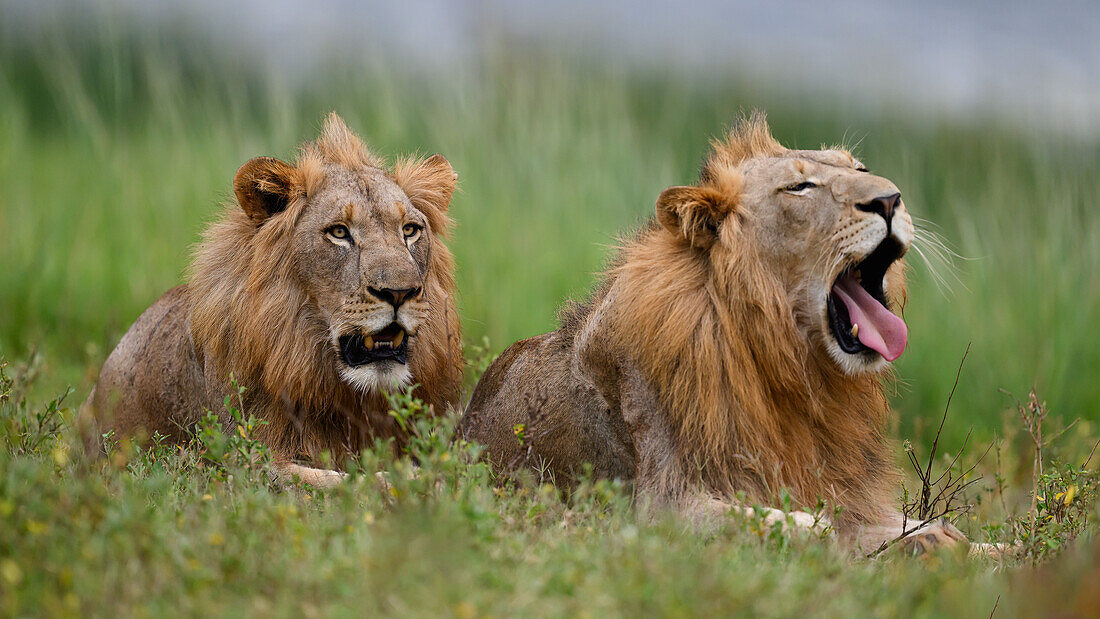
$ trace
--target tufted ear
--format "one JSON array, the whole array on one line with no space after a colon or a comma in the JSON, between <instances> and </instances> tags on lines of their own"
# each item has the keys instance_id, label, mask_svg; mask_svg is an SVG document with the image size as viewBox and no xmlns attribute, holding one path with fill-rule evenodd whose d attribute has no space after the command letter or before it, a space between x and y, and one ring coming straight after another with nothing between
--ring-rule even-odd
<instances>
[{"instance_id":1,"label":"tufted ear","mask_svg":"<svg viewBox=\"0 0 1100 619\"><path fill-rule=\"evenodd\" d=\"M427 216L432 230L438 234L445 234L451 222L446 214L456 187L457 175L446 158L440 154L436 154L420 162L409 158L395 164L394 177L396 182L406 194L415 207Z\"/></svg>"},{"instance_id":2,"label":"tufted ear","mask_svg":"<svg viewBox=\"0 0 1100 619\"><path fill-rule=\"evenodd\" d=\"M269 157L258 157L250 160L240 167L235 176L234 183L234 190L239 204L252 220L259 224L268 218L286 209L290 201L295 179L293 167L277 159Z\"/></svg>"},{"instance_id":3,"label":"tufted ear","mask_svg":"<svg viewBox=\"0 0 1100 619\"><path fill-rule=\"evenodd\" d=\"M658 222L675 235L681 237L694 246L704 249L709 248L717 238L718 227L726 217L736 209L736 199L712 187L676 186L664 190L657 199L656 214Z\"/></svg>"}]
</instances>

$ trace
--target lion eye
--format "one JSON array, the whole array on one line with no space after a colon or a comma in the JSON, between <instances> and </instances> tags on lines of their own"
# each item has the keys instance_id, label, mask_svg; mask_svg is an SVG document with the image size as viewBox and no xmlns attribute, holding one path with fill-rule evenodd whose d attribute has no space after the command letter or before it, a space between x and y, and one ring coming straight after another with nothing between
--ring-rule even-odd
<instances>
[{"instance_id":1,"label":"lion eye","mask_svg":"<svg viewBox=\"0 0 1100 619\"><path fill-rule=\"evenodd\" d=\"M800 183L795 184L785 187L783 190L792 193L800 193L812 188L817 187L817 184L809 181L805 181Z\"/></svg>"},{"instance_id":2,"label":"lion eye","mask_svg":"<svg viewBox=\"0 0 1100 619\"><path fill-rule=\"evenodd\" d=\"M327 234L335 239L342 240L346 240L350 239L350 232L347 227L341 224L337 224L327 229Z\"/></svg>"},{"instance_id":3,"label":"lion eye","mask_svg":"<svg viewBox=\"0 0 1100 619\"><path fill-rule=\"evenodd\" d=\"M402 229L405 238L409 239L413 237L420 232L422 228L419 224L409 223L404 225Z\"/></svg>"}]
</instances>

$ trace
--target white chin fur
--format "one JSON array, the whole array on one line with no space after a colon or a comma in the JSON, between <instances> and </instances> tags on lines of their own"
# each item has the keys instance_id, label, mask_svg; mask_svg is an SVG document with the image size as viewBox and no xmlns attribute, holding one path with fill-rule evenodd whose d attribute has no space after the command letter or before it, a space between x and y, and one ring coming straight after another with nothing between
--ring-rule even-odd
<instances>
[{"instance_id":1,"label":"white chin fur","mask_svg":"<svg viewBox=\"0 0 1100 619\"><path fill-rule=\"evenodd\" d=\"M864 353L849 354L843 351L835 340L830 331L826 328L826 348L829 354L848 375L856 375L879 372L889 364L881 355L871 355Z\"/></svg>"},{"instance_id":2,"label":"white chin fur","mask_svg":"<svg viewBox=\"0 0 1100 619\"><path fill-rule=\"evenodd\" d=\"M344 366L340 368L340 373L343 380L358 390L366 393L380 391L399 391L411 383L412 376L407 365L391 360L384 360L357 367Z\"/></svg>"}]
</instances>

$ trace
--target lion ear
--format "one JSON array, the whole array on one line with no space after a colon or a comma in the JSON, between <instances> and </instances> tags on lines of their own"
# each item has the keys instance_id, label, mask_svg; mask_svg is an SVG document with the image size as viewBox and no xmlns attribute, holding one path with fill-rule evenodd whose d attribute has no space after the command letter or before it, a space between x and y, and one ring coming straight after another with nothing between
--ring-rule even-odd
<instances>
[{"instance_id":1,"label":"lion ear","mask_svg":"<svg viewBox=\"0 0 1100 619\"><path fill-rule=\"evenodd\" d=\"M446 158L439 153L421 161L410 159L398 161L394 169L394 178L416 208L425 214L433 231L439 234L445 234L450 224L447 212L457 184L457 175Z\"/></svg>"},{"instance_id":2,"label":"lion ear","mask_svg":"<svg viewBox=\"0 0 1100 619\"><path fill-rule=\"evenodd\" d=\"M258 157L250 160L240 167L234 178L234 190L238 201L243 210L258 224L270 217L286 209L290 201L294 180L294 168L288 164L272 157Z\"/></svg>"},{"instance_id":3,"label":"lion ear","mask_svg":"<svg viewBox=\"0 0 1100 619\"><path fill-rule=\"evenodd\" d=\"M656 214L658 222L673 234L684 239L692 245L704 249L709 248L717 238L718 229L723 220L734 210L735 200L712 187L676 186L664 190L657 199Z\"/></svg>"}]
</instances>

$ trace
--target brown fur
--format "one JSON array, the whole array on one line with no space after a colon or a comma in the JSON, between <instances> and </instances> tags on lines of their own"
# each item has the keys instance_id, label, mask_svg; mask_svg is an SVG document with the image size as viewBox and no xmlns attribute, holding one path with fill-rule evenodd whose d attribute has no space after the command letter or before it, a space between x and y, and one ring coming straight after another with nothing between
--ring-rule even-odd
<instances>
[{"instance_id":1,"label":"brown fur","mask_svg":"<svg viewBox=\"0 0 1100 619\"><path fill-rule=\"evenodd\" d=\"M597 294L587 304L568 307L560 330L522 343L502 354L477 385L462 423L467 437L487 444L493 464L503 469L516 464L544 467L561 482L573 479L587 461L598 476L633 479L642 505L672 507L698 521L708 521L738 508L739 492L751 502L774 505L779 489L787 489L803 509L823 499L844 509L838 525L846 540L872 545L900 532L900 515L889 506L896 475L883 431L888 405L881 386L889 371L881 357L845 358L830 350L823 315L828 288L870 236L887 229L884 222L871 219L854 205L897 191L891 182L869 174L845 151L787 151L772 138L761 115L739 123L724 140L715 141L696 186L668 188L657 200L656 222L625 243ZM905 294L901 262L887 271L887 294L896 308ZM813 178L818 189L786 195L783 188ZM912 235L907 212L895 216L895 235ZM930 534L947 544L955 539L941 526ZM524 423L527 445L517 445L514 427Z\"/></svg>"},{"instance_id":2,"label":"brown fur","mask_svg":"<svg viewBox=\"0 0 1100 619\"><path fill-rule=\"evenodd\" d=\"M281 462L316 462L325 450L335 457L367 447L375 438L402 438L381 391L357 389L342 378L331 332L338 319L351 320L347 307L362 308L369 296L352 290L396 270L386 266L381 274L365 263L362 276L351 266L325 265L326 258L303 257L296 235L315 233L302 229L319 216L319 192L341 188L343 200L328 208L345 220L367 213L379 196L388 196L397 209L389 211L395 218L421 212L427 224L418 257L423 261L420 298L422 319L412 341L409 365L417 395L439 413L458 402L462 369L460 327L454 305L454 261L443 240L452 223L446 212L455 186L455 174L439 154L426 160L403 159L392 172L333 114L317 141L304 145L294 166L269 158L256 159L241 167L235 183L237 203L227 205L220 219L205 232L190 270L190 283L165 302L180 319L167 330L149 326L156 317L153 308L136 323L107 363L82 416L96 422L89 439L110 428L120 435L163 433L180 439L205 408L219 411L231 374L245 389L246 412L268 421L260 436ZM134 380L153 355L168 368L159 381L153 378ZM349 291L336 292L332 267L351 281ZM321 299L338 299L324 308Z\"/></svg>"}]
</instances>

